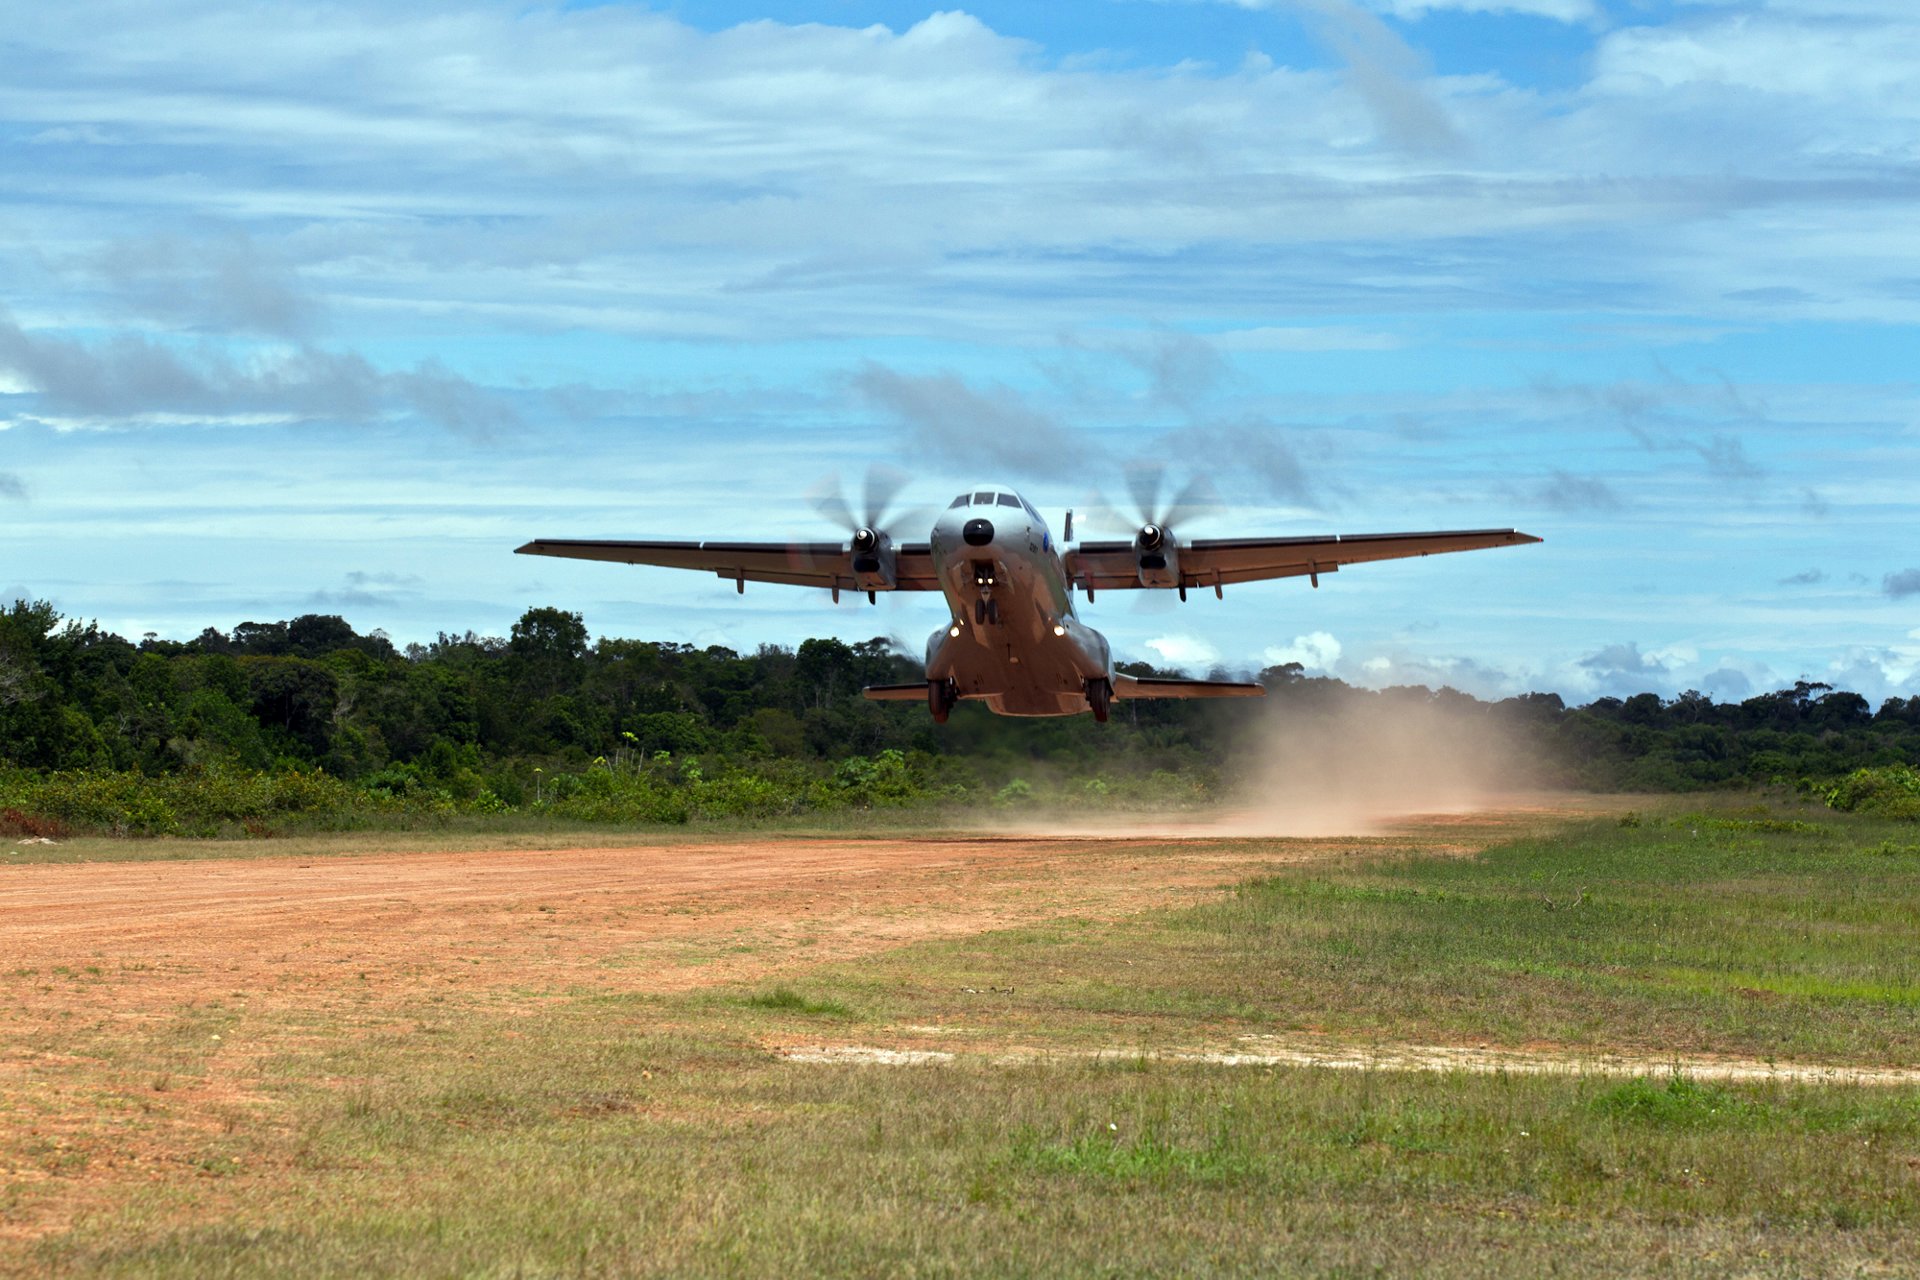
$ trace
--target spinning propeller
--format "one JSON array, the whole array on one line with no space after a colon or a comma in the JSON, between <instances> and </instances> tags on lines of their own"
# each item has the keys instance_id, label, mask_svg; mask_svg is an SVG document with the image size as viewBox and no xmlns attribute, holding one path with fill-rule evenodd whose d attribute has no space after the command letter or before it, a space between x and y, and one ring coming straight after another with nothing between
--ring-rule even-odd
<instances>
[{"instance_id":1,"label":"spinning propeller","mask_svg":"<svg viewBox=\"0 0 1920 1280\"><path fill-rule=\"evenodd\" d=\"M894 540L890 528L925 517L925 508L912 507L895 508L896 499L911 479L906 473L877 464L869 466L862 486L860 507L857 513L837 475L829 476L809 493L808 499L820 515L847 532L853 557L854 588L868 593L870 601L876 591L893 589L896 582Z\"/></svg>"},{"instance_id":2,"label":"spinning propeller","mask_svg":"<svg viewBox=\"0 0 1920 1280\"><path fill-rule=\"evenodd\" d=\"M915 514L915 508L891 511L897 496L912 479L905 472L875 464L868 468L862 488L860 510L857 515L837 474L828 476L808 494L809 501L820 515L848 533L852 549L857 553L872 552L891 537L888 527Z\"/></svg>"},{"instance_id":3,"label":"spinning propeller","mask_svg":"<svg viewBox=\"0 0 1920 1280\"><path fill-rule=\"evenodd\" d=\"M1179 567L1179 530L1218 511L1218 494L1208 479L1199 475L1169 494L1166 466L1158 463L1136 463L1126 468L1126 484L1134 505L1131 515L1097 501L1090 514L1097 523L1116 532L1124 529L1130 532L1138 574L1142 586L1178 588L1182 600L1186 595ZM1142 597L1142 604L1154 597Z\"/></svg>"}]
</instances>

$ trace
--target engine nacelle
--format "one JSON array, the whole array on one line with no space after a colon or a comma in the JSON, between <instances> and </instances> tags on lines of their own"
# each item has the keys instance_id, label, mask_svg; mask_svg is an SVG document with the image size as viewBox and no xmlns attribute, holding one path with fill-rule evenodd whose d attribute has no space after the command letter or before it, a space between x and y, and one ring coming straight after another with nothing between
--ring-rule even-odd
<instances>
[{"instance_id":1,"label":"engine nacelle","mask_svg":"<svg viewBox=\"0 0 1920 1280\"><path fill-rule=\"evenodd\" d=\"M864 527L855 531L851 539L852 565L856 589L863 591L893 590L896 582L896 553L889 535L870 527Z\"/></svg>"},{"instance_id":2,"label":"engine nacelle","mask_svg":"<svg viewBox=\"0 0 1920 1280\"><path fill-rule=\"evenodd\" d=\"M1150 523L1141 528L1133 542L1139 580L1142 586L1159 588L1178 587L1181 581L1178 560L1178 545L1170 531L1162 526Z\"/></svg>"}]
</instances>

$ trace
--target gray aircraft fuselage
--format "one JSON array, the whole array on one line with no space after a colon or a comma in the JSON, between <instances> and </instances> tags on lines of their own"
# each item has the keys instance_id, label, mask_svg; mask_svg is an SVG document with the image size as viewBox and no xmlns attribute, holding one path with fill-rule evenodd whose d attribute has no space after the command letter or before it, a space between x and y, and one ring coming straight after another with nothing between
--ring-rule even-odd
<instances>
[{"instance_id":1,"label":"gray aircraft fuselage","mask_svg":"<svg viewBox=\"0 0 1920 1280\"><path fill-rule=\"evenodd\" d=\"M953 621L929 637L925 670L930 681L950 680L959 697L983 699L998 714L1017 716L1069 716L1086 710L1088 681L1113 679L1110 648L1104 636L1078 620L1060 552L1043 518L1010 487L984 484L957 499L936 521L930 536L931 553ZM983 626L988 609L994 622Z\"/></svg>"}]
</instances>

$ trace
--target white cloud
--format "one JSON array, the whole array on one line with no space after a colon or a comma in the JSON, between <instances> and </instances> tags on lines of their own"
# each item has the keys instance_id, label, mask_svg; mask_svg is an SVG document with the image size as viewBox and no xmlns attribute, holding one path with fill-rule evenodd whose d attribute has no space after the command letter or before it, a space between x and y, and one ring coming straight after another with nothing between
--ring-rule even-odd
<instances>
[{"instance_id":1,"label":"white cloud","mask_svg":"<svg viewBox=\"0 0 1920 1280\"><path fill-rule=\"evenodd\" d=\"M1219 662L1219 651L1211 642L1191 634L1172 634L1145 641L1145 646L1157 655L1163 663L1186 670L1208 669Z\"/></svg>"},{"instance_id":2,"label":"white cloud","mask_svg":"<svg viewBox=\"0 0 1920 1280\"><path fill-rule=\"evenodd\" d=\"M1268 647L1262 652L1267 665L1281 665L1297 662L1309 670L1330 671L1343 653L1342 645L1333 635L1324 631L1317 631L1296 637L1290 645Z\"/></svg>"},{"instance_id":3,"label":"white cloud","mask_svg":"<svg viewBox=\"0 0 1920 1280\"><path fill-rule=\"evenodd\" d=\"M1859 692L1875 703L1889 696L1911 696L1920 680L1920 628L1907 632L1906 642L1883 646L1856 646L1847 648L1828 665L1826 679L1838 687Z\"/></svg>"},{"instance_id":4,"label":"white cloud","mask_svg":"<svg viewBox=\"0 0 1920 1280\"><path fill-rule=\"evenodd\" d=\"M1541 687L1521 673L1505 670L1478 658L1397 651L1389 654L1376 654L1358 662L1345 664L1338 674L1364 687L1383 688L1402 686L1450 687L1482 698L1495 699Z\"/></svg>"},{"instance_id":5,"label":"white cloud","mask_svg":"<svg viewBox=\"0 0 1920 1280\"><path fill-rule=\"evenodd\" d=\"M1828 21L1818 15L1733 13L1702 23L1626 28L1609 34L1596 50L1595 90L1628 93L1666 92L1683 86L1738 87L1772 97L1827 99L1864 107L1877 101L1893 118L1912 118L1920 109L1912 94L1920 85L1920 28L1914 27L1909 9L1903 22Z\"/></svg>"},{"instance_id":6,"label":"white cloud","mask_svg":"<svg viewBox=\"0 0 1920 1280\"><path fill-rule=\"evenodd\" d=\"M1691 665L1699 662L1700 652L1691 645L1677 644L1666 646L1657 646L1649 649L1645 656L1648 666L1669 669Z\"/></svg>"}]
</instances>

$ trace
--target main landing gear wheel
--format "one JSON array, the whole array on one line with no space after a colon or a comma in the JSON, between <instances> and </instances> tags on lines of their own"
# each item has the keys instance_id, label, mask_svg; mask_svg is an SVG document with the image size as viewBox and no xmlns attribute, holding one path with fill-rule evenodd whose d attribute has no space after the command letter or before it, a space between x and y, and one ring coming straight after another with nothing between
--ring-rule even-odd
<instances>
[{"instance_id":1,"label":"main landing gear wheel","mask_svg":"<svg viewBox=\"0 0 1920 1280\"><path fill-rule=\"evenodd\" d=\"M1109 720L1111 705L1112 691L1110 683L1104 677L1087 681L1086 695L1093 717L1097 723L1105 723Z\"/></svg>"},{"instance_id":2,"label":"main landing gear wheel","mask_svg":"<svg viewBox=\"0 0 1920 1280\"><path fill-rule=\"evenodd\" d=\"M945 724L953 707L958 701L957 691L952 680L928 680L928 699L929 709L934 721L939 724Z\"/></svg>"}]
</instances>

